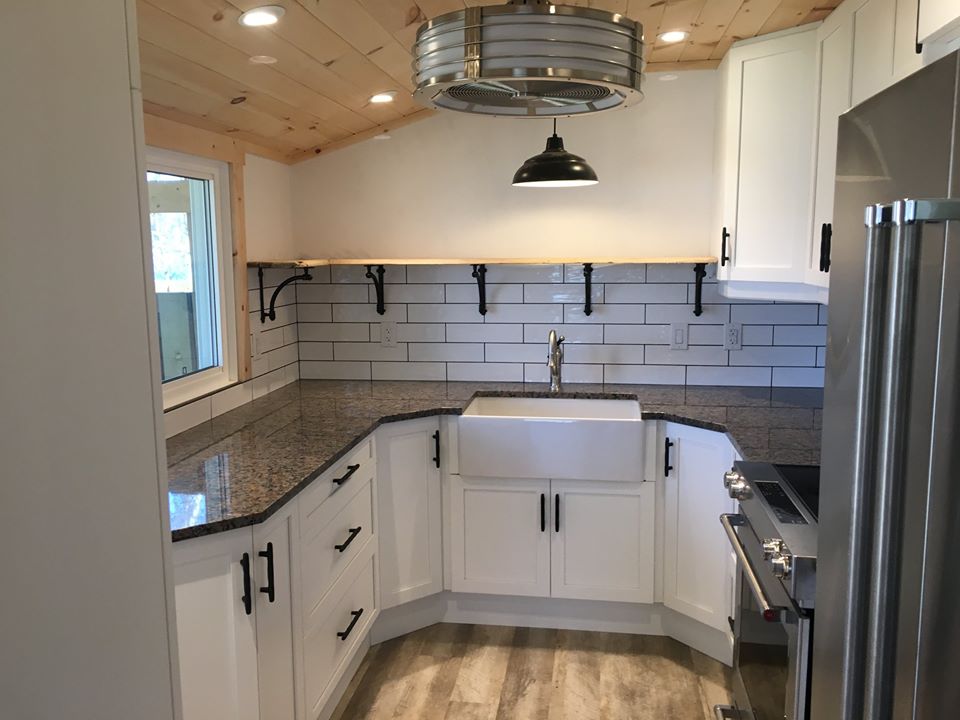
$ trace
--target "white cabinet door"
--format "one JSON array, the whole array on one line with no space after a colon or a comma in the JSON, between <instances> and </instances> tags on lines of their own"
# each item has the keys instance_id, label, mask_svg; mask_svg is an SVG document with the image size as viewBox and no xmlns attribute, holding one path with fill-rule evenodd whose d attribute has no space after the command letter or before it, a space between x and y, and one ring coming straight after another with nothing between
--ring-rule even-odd
<instances>
[{"instance_id":1,"label":"white cabinet door","mask_svg":"<svg viewBox=\"0 0 960 720\"><path fill-rule=\"evenodd\" d=\"M665 437L674 444L670 448L670 464L672 468L663 481L665 517L664 522L664 605L721 631L729 631L727 618L731 614L730 599L735 576L728 543L719 521L721 514L735 511L735 503L729 497L723 485L723 473L731 468L736 453L725 434L667 422L664 426Z\"/></svg>"},{"instance_id":2,"label":"white cabinet door","mask_svg":"<svg viewBox=\"0 0 960 720\"><path fill-rule=\"evenodd\" d=\"M443 578L441 539L442 528L439 447L439 419L435 417L388 424L379 429L377 438L379 567L382 608L388 608L442 591Z\"/></svg>"},{"instance_id":3,"label":"white cabinet door","mask_svg":"<svg viewBox=\"0 0 960 720\"><path fill-rule=\"evenodd\" d=\"M808 283L823 287L829 287L828 252L832 230L839 115L851 108L851 95L854 24L848 6L839 8L826 19L817 32L819 51L819 68L818 79L819 91L817 120L818 124L813 230L808 259Z\"/></svg>"},{"instance_id":4,"label":"white cabinet door","mask_svg":"<svg viewBox=\"0 0 960 720\"><path fill-rule=\"evenodd\" d=\"M257 720L259 716L256 628L253 611L255 589L252 575L254 556L251 528L246 528L183 541L173 544L173 558L181 691L184 720ZM246 610L243 600L245 585L249 587L250 611ZM241 564L244 560L249 563L251 573L247 584Z\"/></svg>"},{"instance_id":5,"label":"white cabinet door","mask_svg":"<svg viewBox=\"0 0 960 720\"><path fill-rule=\"evenodd\" d=\"M591 481L556 481L550 481L553 500L553 516L551 526L551 597L650 603L654 600L654 517L655 483L610 483Z\"/></svg>"},{"instance_id":6,"label":"white cabinet door","mask_svg":"<svg viewBox=\"0 0 960 720\"><path fill-rule=\"evenodd\" d=\"M255 570L254 581L259 687L260 720L294 720L297 716L295 705L296 695L294 649L294 598L299 597L293 570L297 565L290 556L298 533L296 526L297 517L296 504L292 503L262 524L254 527L253 542Z\"/></svg>"},{"instance_id":7,"label":"white cabinet door","mask_svg":"<svg viewBox=\"0 0 960 720\"><path fill-rule=\"evenodd\" d=\"M551 510L549 501L550 483L546 480L508 479L486 479L450 476L452 590L465 592L546 597L550 595L550 532Z\"/></svg>"},{"instance_id":8,"label":"white cabinet door","mask_svg":"<svg viewBox=\"0 0 960 720\"><path fill-rule=\"evenodd\" d=\"M722 87L718 142L719 204L718 222L731 234L726 248L729 259L718 273L718 279L727 283L720 290L735 297L744 283L768 283L791 284L802 291L808 264L809 231L811 223L815 103L816 97L816 33L814 28L784 32L734 45L721 65ZM775 291L766 296L779 300ZM794 293L782 299L797 299Z\"/></svg>"},{"instance_id":9,"label":"white cabinet door","mask_svg":"<svg viewBox=\"0 0 960 720\"><path fill-rule=\"evenodd\" d=\"M918 33L920 42L927 42L931 40L946 41L960 35L960 4L955 0L920 0L919 13Z\"/></svg>"},{"instance_id":10,"label":"white cabinet door","mask_svg":"<svg viewBox=\"0 0 960 720\"><path fill-rule=\"evenodd\" d=\"M854 0L853 12L854 44L852 89L852 104L856 105L887 87L894 81L894 70L896 9L897 0Z\"/></svg>"}]
</instances>

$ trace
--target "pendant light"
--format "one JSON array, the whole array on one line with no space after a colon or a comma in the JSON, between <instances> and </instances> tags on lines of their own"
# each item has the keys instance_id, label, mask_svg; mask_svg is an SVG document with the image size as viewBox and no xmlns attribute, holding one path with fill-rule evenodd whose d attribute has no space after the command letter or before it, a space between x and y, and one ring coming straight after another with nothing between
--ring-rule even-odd
<instances>
[{"instance_id":1,"label":"pendant light","mask_svg":"<svg viewBox=\"0 0 960 720\"><path fill-rule=\"evenodd\" d=\"M597 174L584 159L566 151L562 139L556 132L556 121L554 117L554 129L552 137L548 137L545 150L541 153L526 160L513 177L513 185L519 187L575 187L598 184Z\"/></svg>"}]
</instances>

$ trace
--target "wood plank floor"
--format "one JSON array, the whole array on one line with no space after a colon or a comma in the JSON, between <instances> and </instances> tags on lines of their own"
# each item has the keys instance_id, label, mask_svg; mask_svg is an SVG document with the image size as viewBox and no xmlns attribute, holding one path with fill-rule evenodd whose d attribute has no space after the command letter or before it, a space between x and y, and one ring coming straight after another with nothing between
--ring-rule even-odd
<instances>
[{"instance_id":1,"label":"wood plank floor","mask_svg":"<svg viewBox=\"0 0 960 720\"><path fill-rule=\"evenodd\" d=\"M669 638L593 632L472 625L438 624L371 648L331 720L713 720L712 705L729 702L730 675L723 665Z\"/></svg>"}]
</instances>

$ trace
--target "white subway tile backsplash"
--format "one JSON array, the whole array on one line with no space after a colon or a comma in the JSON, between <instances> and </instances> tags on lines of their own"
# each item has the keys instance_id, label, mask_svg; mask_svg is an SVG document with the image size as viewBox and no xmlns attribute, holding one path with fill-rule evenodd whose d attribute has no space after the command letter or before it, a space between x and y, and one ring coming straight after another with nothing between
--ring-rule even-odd
<instances>
[{"instance_id":1,"label":"white subway tile backsplash","mask_svg":"<svg viewBox=\"0 0 960 720\"><path fill-rule=\"evenodd\" d=\"M824 367L826 359L826 347L818 347L817 350L817 367Z\"/></svg>"},{"instance_id":2,"label":"white subway tile backsplash","mask_svg":"<svg viewBox=\"0 0 960 720\"><path fill-rule=\"evenodd\" d=\"M828 325L828 305L820 305L818 313L818 323L822 325Z\"/></svg>"},{"instance_id":3,"label":"white subway tile backsplash","mask_svg":"<svg viewBox=\"0 0 960 720\"><path fill-rule=\"evenodd\" d=\"M332 316L331 304L305 304L297 306L298 313L297 317L299 322L331 322Z\"/></svg>"},{"instance_id":4,"label":"white subway tile backsplash","mask_svg":"<svg viewBox=\"0 0 960 720\"><path fill-rule=\"evenodd\" d=\"M334 322L380 322L384 321L407 322L407 306L402 304L392 304L388 302L385 306L385 315L377 314L376 304L336 304L332 306L332 318Z\"/></svg>"},{"instance_id":5,"label":"white subway tile backsplash","mask_svg":"<svg viewBox=\"0 0 960 720\"><path fill-rule=\"evenodd\" d=\"M486 319L491 322L510 323L542 323L561 322L563 318L563 306L548 304L488 304Z\"/></svg>"},{"instance_id":6,"label":"white subway tile backsplash","mask_svg":"<svg viewBox=\"0 0 960 720\"><path fill-rule=\"evenodd\" d=\"M605 292L605 303L687 303L687 286L683 284L664 284L613 284Z\"/></svg>"},{"instance_id":7,"label":"white subway tile backsplash","mask_svg":"<svg viewBox=\"0 0 960 720\"><path fill-rule=\"evenodd\" d=\"M436 361L467 362L471 361L482 362L484 358L484 345L480 343L410 343L408 347L409 361Z\"/></svg>"},{"instance_id":8,"label":"white subway tile backsplash","mask_svg":"<svg viewBox=\"0 0 960 720\"><path fill-rule=\"evenodd\" d=\"M482 322L484 316L479 315L478 304L422 304L408 306L408 320L412 323L433 323Z\"/></svg>"},{"instance_id":9,"label":"white subway tile backsplash","mask_svg":"<svg viewBox=\"0 0 960 720\"><path fill-rule=\"evenodd\" d=\"M772 385L780 387L822 387L824 383L824 368L787 368L777 367L773 369L773 376Z\"/></svg>"},{"instance_id":10,"label":"white subway tile backsplash","mask_svg":"<svg viewBox=\"0 0 960 720\"><path fill-rule=\"evenodd\" d=\"M723 324L730 321L730 305L708 304L703 304L703 313L699 316L693 315L693 304L652 304L647 307L646 322L652 324L668 324L677 323L700 324Z\"/></svg>"},{"instance_id":11,"label":"white subway tile backsplash","mask_svg":"<svg viewBox=\"0 0 960 720\"><path fill-rule=\"evenodd\" d=\"M300 361L300 378L305 379L348 379L371 380L371 363L367 362L314 361Z\"/></svg>"},{"instance_id":12,"label":"white subway tile backsplash","mask_svg":"<svg viewBox=\"0 0 960 720\"><path fill-rule=\"evenodd\" d=\"M773 340L773 326L765 325L742 325L741 343L743 346L754 345L771 345Z\"/></svg>"},{"instance_id":13,"label":"white subway tile backsplash","mask_svg":"<svg viewBox=\"0 0 960 720\"><path fill-rule=\"evenodd\" d=\"M367 285L340 285L305 283L297 288L297 302L301 304L312 303L365 303L369 301Z\"/></svg>"},{"instance_id":14,"label":"white subway tile backsplash","mask_svg":"<svg viewBox=\"0 0 960 720\"><path fill-rule=\"evenodd\" d=\"M580 343L588 343L599 344L604 342L604 327L600 325L593 325L581 324L577 325L559 324L525 324L523 328L523 341L527 343L541 343L546 344L550 330L554 330L565 338L564 342L568 345Z\"/></svg>"},{"instance_id":15,"label":"white subway tile backsplash","mask_svg":"<svg viewBox=\"0 0 960 720\"><path fill-rule=\"evenodd\" d=\"M460 324L454 323L446 325L446 342L523 342L523 326L518 324L505 324L472 322ZM478 313L477 318L481 317Z\"/></svg>"},{"instance_id":16,"label":"white subway tile backsplash","mask_svg":"<svg viewBox=\"0 0 960 720\"><path fill-rule=\"evenodd\" d=\"M674 264L654 263L647 265L646 283L695 282L694 264ZM705 281L716 281L716 264L708 264L706 268Z\"/></svg>"},{"instance_id":17,"label":"white subway tile backsplash","mask_svg":"<svg viewBox=\"0 0 960 720\"><path fill-rule=\"evenodd\" d=\"M298 324L292 324L282 327L283 339L283 344L287 345L298 342L299 338Z\"/></svg>"},{"instance_id":18,"label":"white subway tile backsplash","mask_svg":"<svg viewBox=\"0 0 960 720\"><path fill-rule=\"evenodd\" d=\"M252 387L248 381L244 383L240 383L215 394L210 397L211 403L212 417L216 417L236 408L253 400Z\"/></svg>"},{"instance_id":19,"label":"white subway tile backsplash","mask_svg":"<svg viewBox=\"0 0 960 720\"><path fill-rule=\"evenodd\" d=\"M524 303L524 286L520 284L486 283L486 299L488 303ZM446 284L446 303L471 303L478 306L479 300L479 290L475 283L470 285L462 284Z\"/></svg>"},{"instance_id":20,"label":"white subway tile backsplash","mask_svg":"<svg viewBox=\"0 0 960 720\"><path fill-rule=\"evenodd\" d=\"M715 345L722 346L723 342L723 325L703 325L693 324L688 327L688 345ZM669 342L669 339L660 341L660 344Z\"/></svg>"},{"instance_id":21,"label":"white subway tile backsplash","mask_svg":"<svg viewBox=\"0 0 960 720\"><path fill-rule=\"evenodd\" d=\"M299 361L298 350L298 346L294 344L284 346L268 353L267 354L269 372Z\"/></svg>"},{"instance_id":22,"label":"white subway tile backsplash","mask_svg":"<svg viewBox=\"0 0 960 720\"><path fill-rule=\"evenodd\" d=\"M377 361L372 363L372 380L430 381L446 381L446 364L442 362L395 362Z\"/></svg>"},{"instance_id":23,"label":"white subway tile backsplash","mask_svg":"<svg viewBox=\"0 0 960 720\"><path fill-rule=\"evenodd\" d=\"M572 303L585 301L585 284L558 283L556 284L526 284L524 289L522 302L531 303ZM604 286L597 284L592 284L591 289L592 303L604 303Z\"/></svg>"},{"instance_id":24,"label":"white subway tile backsplash","mask_svg":"<svg viewBox=\"0 0 960 720\"><path fill-rule=\"evenodd\" d=\"M387 347L377 343L342 342L334 343L334 359L338 361L367 361L378 360L407 361L407 344L399 344L393 347Z\"/></svg>"},{"instance_id":25,"label":"white subway tile backsplash","mask_svg":"<svg viewBox=\"0 0 960 720\"><path fill-rule=\"evenodd\" d=\"M258 335L256 342L258 354L263 354L282 346L284 344L283 333L283 327L261 331Z\"/></svg>"},{"instance_id":26,"label":"white subway tile backsplash","mask_svg":"<svg viewBox=\"0 0 960 720\"><path fill-rule=\"evenodd\" d=\"M607 265L593 264L592 283L643 283L646 279L646 265L641 264ZM582 264L566 264L565 269L565 283L584 283L584 269Z\"/></svg>"},{"instance_id":27,"label":"white subway tile backsplash","mask_svg":"<svg viewBox=\"0 0 960 720\"><path fill-rule=\"evenodd\" d=\"M643 364L645 360L644 346L638 345L600 345L578 344L565 348L564 352L565 360L574 363L623 364Z\"/></svg>"},{"instance_id":28,"label":"white subway tile backsplash","mask_svg":"<svg viewBox=\"0 0 960 720\"><path fill-rule=\"evenodd\" d=\"M487 362L523 362L527 363L546 362L547 352L546 344L541 345L517 343L513 344L506 344L492 343L485 346L485 355L483 359Z\"/></svg>"},{"instance_id":29,"label":"white subway tile backsplash","mask_svg":"<svg viewBox=\"0 0 960 720\"><path fill-rule=\"evenodd\" d=\"M367 268L363 265L334 265L330 267L331 282L361 285L372 284L372 280L366 277ZM402 284L407 282L407 267L400 265L385 265L384 284ZM372 268L373 273L377 275L377 267L375 264Z\"/></svg>"},{"instance_id":30,"label":"white subway tile backsplash","mask_svg":"<svg viewBox=\"0 0 960 720\"><path fill-rule=\"evenodd\" d=\"M758 305L736 305L731 308L731 321L747 324L817 324L818 316L818 305L778 304Z\"/></svg>"},{"instance_id":31,"label":"white subway tile backsplash","mask_svg":"<svg viewBox=\"0 0 960 720\"><path fill-rule=\"evenodd\" d=\"M730 366L739 366L749 365L756 366L778 366L782 367L801 366L814 366L816 361L816 347L751 346L738 351L730 351Z\"/></svg>"},{"instance_id":32,"label":"white subway tile backsplash","mask_svg":"<svg viewBox=\"0 0 960 720\"><path fill-rule=\"evenodd\" d=\"M444 285L438 284L426 285L403 284L384 289L385 300L391 303L445 303ZM376 291L371 283L366 289L368 293L368 302L376 303Z\"/></svg>"},{"instance_id":33,"label":"white subway tile backsplash","mask_svg":"<svg viewBox=\"0 0 960 720\"><path fill-rule=\"evenodd\" d=\"M774 345L785 345L822 346L826 344L826 326L821 325L803 326L780 325L774 328Z\"/></svg>"},{"instance_id":34,"label":"white subway tile backsplash","mask_svg":"<svg viewBox=\"0 0 960 720\"><path fill-rule=\"evenodd\" d=\"M471 284L476 288L476 283L472 275L472 265L412 265L407 267L407 282L412 284L423 283L454 283ZM489 265L487 280L494 282L494 279L489 276Z\"/></svg>"},{"instance_id":35,"label":"white subway tile backsplash","mask_svg":"<svg viewBox=\"0 0 960 720\"><path fill-rule=\"evenodd\" d=\"M619 383L632 384L685 385L686 368L682 366L619 365L604 366L604 382L614 384Z\"/></svg>"},{"instance_id":36,"label":"white subway tile backsplash","mask_svg":"<svg viewBox=\"0 0 960 720\"><path fill-rule=\"evenodd\" d=\"M645 305L610 305L604 304L594 305L590 315L585 315L584 304L564 304L564 323L592 323L601 324L605 323L620 324L643 324L645 315Z\"/></svg>"},{"instance_id":37,"label":"white subway tile backsplash","mask_svg":"<svg viewBox=\"0 0 960 720\"><path fill-rule=\"evenodd\" d=\"M441 343L445 341L445 326L440 324L401 323L396 326L397 330L395 341L400 342L437 342ZM370 324L370 341L375 342L381 342L381 324Z\"/></svg>"},{"instance_id":38,"label":"white subway tile backsplash","mask_svg":"<svg viewBox=\"0 0 960 720\"><path fill-rule=\"evenodd\" d=\"M297 290L295 285L288 285L280 291L275 303L275 307L281 307L296 304L298 300L297 295ZM253 285L248 285L248 311L256 311L259 318L260 304L259 285L255 284ZM264 287L264 303L269 310L269 303L275 288L271 287L270 288Z\"/></svg>"},{"instance_id":39,"label":"white subway tile backsplash","mask_svg":"<svg viewBox=\"0 0 960 720\"><path fill-rule=\"evenodd\" d=\"M702 303L706 303L715 304L719 303L736 304L769 304L768 301L762 301L747 299L736 299L728 298L720 294L718 283L704 283L702 287L701 296ZM687 303L695 303L696 287L694 283L687 286Z\"/></svg>"},{"instance_id":40,"label":"white subway tile backsplash","mask_svg":"<svg viewBox=\"0 0 960 720\"><path fill-rule=\"evenodd\" d=\"M305 322L301 321L298 325L299 336L301 341L364 341L374 340L379 341L379 337L371 338L371 326L367 323L327 323Z\"/></svg>"},{"instance_id":41,"label":"white subway tile backsplash","mask_svg":"<svg viewBox=\"0 0 960 720\"><path fill-rule=\"evenodd\" d=\"M771 385L771 369L758 367L709 367L691 366L687 367L686 384L691 385L755 386L767 387Z\"/></svg>"},{"instance_id":42,"label":"white subway tile backsplash","mask_svg":"<svg viewBox=\"0 0 960 720\"><path fill-rule=\"evenodd\" d=\"M329 342L300 342L300 360L333 360L333 343Z\"/></svg>"},{"instance_id":43,"label":"white subway tile backsplash","mask_svg":"<svg viewBox=\"0 0 960 720\"><path fill-rule=\"evenodd\" d=\"M490 282L505 283L562 283L564 278L563 265L487 265L487 271L486 280Z\"/></svg>"},{"instance_id":44,"label":"white subway tile backsplash","mask_svg":"<svg viewBox=\"0 0 960 720\"><path fill-rule=\"evenodd\" d=\"M607 344L667 344L670 340L670 327L666 325L608 325L603 328L603 342Z\"/></svg>"},{"instance_id":45,"label":"white subway tile backsplash","mask_svg":"<svg viewBox=\"0 0 960 720\"><path fill-rule=\"evenodd\" d=\"M465 381L518 382L523 382L523 365L519 363L448 363L447 368L447 381Z\"/></svg>"},{"instance_id":46,"label":"white subway tile backsplash","mask_svg":"<svg viewBox=\"0 0 960 720\"><path fill-rule=\"evenodd\" d=\"M599 384L603 382L604 369L602 365L582 365L565 363L562 369L562 383L584 383ZM531 383L546 383L550 382L549 370L545 363L524 364L524 382Z\"/></svg>"},{"instance_id":47,"label":"white subway tile backsplash","mask_svg":"<svg viewBox=\"0 0 960 720\"><path fill-rule=\"evenodd\" d=\"M645 362L649 365L727 365L727 351L721 347L701 346L689 346L686 350L672 349L668 346L660 345L646 345Z\"/></svg>"}]
</instances>

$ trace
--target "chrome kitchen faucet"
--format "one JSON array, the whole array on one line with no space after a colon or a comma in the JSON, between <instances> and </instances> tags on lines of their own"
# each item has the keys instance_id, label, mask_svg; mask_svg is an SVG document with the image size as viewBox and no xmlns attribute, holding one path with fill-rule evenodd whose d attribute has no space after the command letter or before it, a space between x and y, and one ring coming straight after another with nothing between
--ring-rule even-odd
<instances>
[{"instance_id":1,"label":"chrome kitchen faucet","mask_svg":"<svg viewBox=\"0 0 960 720\"><path fill-rule=\"evenodd\" d=\"M550 371L550 392L559 394L562 390L562 382L561 378L562 372L563 353L562 344L565 340L564 336L558 336L555 330L551 329L548 335L548 347L549 345L547 365Z\"/></svg>"}]
</instances>

